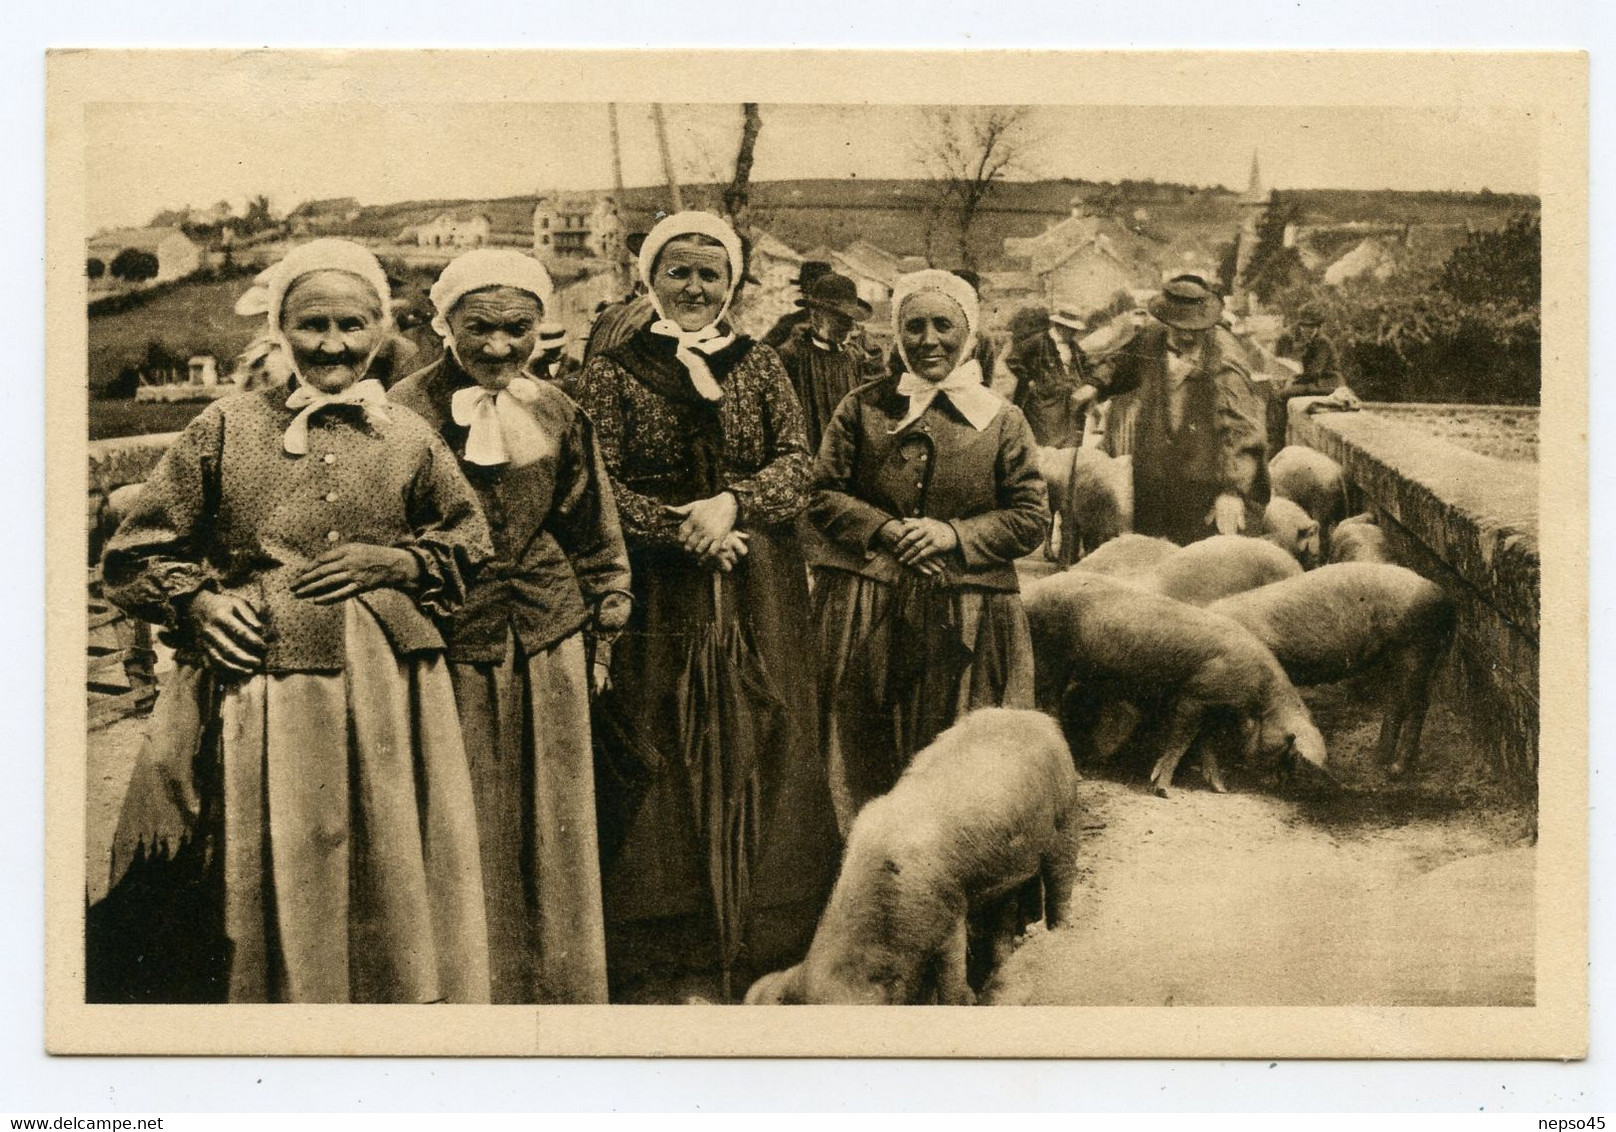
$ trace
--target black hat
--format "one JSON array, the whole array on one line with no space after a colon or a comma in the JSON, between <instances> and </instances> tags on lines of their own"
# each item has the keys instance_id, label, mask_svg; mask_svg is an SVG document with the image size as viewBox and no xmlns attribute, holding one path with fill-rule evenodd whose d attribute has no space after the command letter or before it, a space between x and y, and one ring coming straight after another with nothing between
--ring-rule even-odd
<instances>
[{"instance_id":1,"label":"black hat","mask_svg":"<svg viewBox=\"0 0 1616 1132\"><path fill-rule=\"evenodd\" d=\"M1149 312L1166 325L1183 330L1206 330L1216 326L1222 313L1223 304L1221 298L1209 288L1201 277L1190 276L1171 279L1148 305Z\"/></svg>"},{"instance_id":2,"label":"black hat","mask_svg":"<svg viewBox=\"0 0 1616 1132\"><path fill-rule=\"evenodd\" d=\"M964 280L970 285L973 291L980 293L980 276L978 272L967 268L959 268L952 271L955 276Z\"/></svg>"},{"instance_id":3,"label":"black hat","mask_svg":"<svg viewBox=\"0 0 1616 1132\"><path fill-rule=\"evenodd\" d=\"M808 260L802 263L798 277L791 282L795 285L806 290L814 281L832 272L832 266L828 261Z\"/></svg>"},{"instance_id":4,"label":"black hat","mask_svg":"<svg viewBox=\"0 0 1616 1132\"><path fill-rule=\"evenodd\" d=\"M830 271L816 278L796 305L807 308L814 307L842 314L856 322L866 321L873 313L873 307L858 297L855 283L852 279Z\"/></svg>"}]
</instances>

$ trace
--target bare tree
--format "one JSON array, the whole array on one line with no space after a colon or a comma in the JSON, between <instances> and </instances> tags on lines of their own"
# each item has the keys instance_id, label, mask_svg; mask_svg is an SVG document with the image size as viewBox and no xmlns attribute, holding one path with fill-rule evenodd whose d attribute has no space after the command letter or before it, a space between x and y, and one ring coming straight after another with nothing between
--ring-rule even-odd
<instances>
[{"instance_id":1,"label":"bare tree","mask_svg":"<svg viewBox=\"0 0 1616 1132\"><path fill-rule=\"evenodd\" d=\"M938 219L952 228L961 266L976 270L970 237L981 210L991 200L999 183L1012 173L1028 172L1027 163L1038 143L1030 128L1030 107L953 107L943 106L924 109L925 126L918 144L917 158L935 183L935 208ZM928 232L928 260L934 259Z\"/></svg>"},{"instance_id":2,"label":"bare tree","mask_svg":"<svg viewBox=\"0 0 1616 1132\"><path fill-rule=\"evenodd\" d=\"M725 210L737 232L746 233L750 227L750 207L749 186L756 142L762 123L757 103L742 103L743 125L732 180L723 197Z\"/></svg>"}]
</instances>

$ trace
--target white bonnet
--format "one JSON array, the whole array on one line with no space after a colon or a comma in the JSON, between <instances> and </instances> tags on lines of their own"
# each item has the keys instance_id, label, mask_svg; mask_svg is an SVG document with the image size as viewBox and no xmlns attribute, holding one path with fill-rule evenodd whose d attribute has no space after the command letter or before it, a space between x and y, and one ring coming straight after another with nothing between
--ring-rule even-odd
<instances>
[{"instance_id":1,"label":"white bonnet","mask_svg":"<svg viewBox=\"0 0 1616 1132\"><path fill-rule=\"evenodd\" d=\"M680 236L697 234L707 236L719 242L726 252L731 270L731 295L740 283L744 273L744 258L741 240L730 225L715 215L706 212L689 210L667 216L653 227L644 240L638 262L640 277L648 289L652 287L652 274L658 254L672 240Z\"/></svg>"},{"instance_id":2,"label":"white bonnet","mask_svg":"<svg viewBox=\"0 0 1616 1132\"><path fill-rule=\"evenodd\" d=\"M437 312L432 325L441 336L448 337L447 316L459 300L469 293L491 287L507 287L530 293L538 300L542 313L548 313L553 297L554 287L550 274L540 262L528 255L511 249L475 249L459 256L447 264L428 293Z\"/></svg>"},{"instance_id":3,"label":"white bonnet","mask_svg":"<svg viewBox=\"0 0 1616 1132\"><path fill-rule=\"evenodd\" d=\"M384 313L390 312L391 292L386 274L376 257L368 250L350 241L333 238L320 238L293 248L280 260L257 275L251 288L240 297L235 306L236 313L244 316L265 315L269 326L278 330L282 305L286 295L297 280L311 273L331 270L356 275L374 290Z\"/></svg>"},{"instance_id":4,"label":"white bonnet","mask_svg":"<svg viewBox=\"0 0 1616 1132\"><path fill-rule=\"evenodd\" d=\"M974 352L980 318L979 301L975 291L968 282L951 272L939 269L927 269L900 276L895 282L891 300L894 337L902 354L902 312L905 302L915 295L928 292L940 293L958 304L966 319L968 334L961 353L961 362L968 361Z\"/></svg>"}]
</instances>

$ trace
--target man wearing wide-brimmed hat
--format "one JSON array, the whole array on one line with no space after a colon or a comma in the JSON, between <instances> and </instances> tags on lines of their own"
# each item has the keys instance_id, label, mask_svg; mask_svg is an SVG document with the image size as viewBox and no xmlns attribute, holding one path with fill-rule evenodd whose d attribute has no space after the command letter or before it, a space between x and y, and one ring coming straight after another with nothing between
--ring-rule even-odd
<instances>
[{"instance_id":1,"label":"man wearing wide-brimmed hat","mask_svg":"<svg viewBox=\"0 0 1616 1132\"><path fill-rule=\"evenodd\" d=\"M1078 404L1131 391L1136 395L1136 421L1133 444L1134 528L1138 533L1165 537L1183 545L1216 533L1260 533L1264 509L1269 497L1262 399L1252 384L1241 347L1219 323L1223 310L1222 299L1200 277L1175 277L1147 304L1152 320L1128 344L1093 367L1075 399Z\"/></svg>"},{"instance_id":2,"label":"man wearing wide-brimmed hat","mask_svg":"<svg viewBox=\"0 0 1616 1132\"><path fill-rule=\"evenodd\" d=\"M1078 447L1082 440L1085 413L1072 397L1083 381L1083 357L1075 342L1088 323L1072 303L1059 303L1042 319L1028 320L1034 323L1012 346L1004 364L1017 377L1013 401L1023 411L1039 444L1045 447Z\"/></svg>"},{"instance_id":3,"label":"man wearing wide-brimmed hat","mask_svg":"<svg viewBox=\"0 0 1616 1132\"><path fill-rule=\"evenodd\" d=\"M795 309L783 314L761 339L762 344L778 349L786 343L799 328L807 324L808 314L799 297ZM791 280L791 284L799 289L802 296L806 296L816 280L833 271L832 265L827 261L809 260L802 263L797 278Z\"/></svg>"},{"instance_id":4,"label":"man wearing wide-brimmed hat","mask_svg":"<svg viewBox=\"0 0 1616 1132\"><path fill-rule=\"evenodd\" d=\"M777 348L803 409L810 450L817 452L823 429L842 398L863 381L859 357L847 344L855 325L866 321L873 312L870 304L859 298L853 279L830 271L814 279L798 303L804 322Z\"/></svg>"}]
</instances>

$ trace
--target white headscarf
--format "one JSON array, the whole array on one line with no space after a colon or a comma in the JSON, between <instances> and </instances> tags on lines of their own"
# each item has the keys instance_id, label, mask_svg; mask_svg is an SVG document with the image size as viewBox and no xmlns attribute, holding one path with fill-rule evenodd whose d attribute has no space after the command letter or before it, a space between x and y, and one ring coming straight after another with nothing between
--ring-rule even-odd
<instances>
[{"instance_id":1,"label":"white headscarf","mask_svg":"<svg viewBox=\"0 0 1616 1132\"><path fill-rule=\"evenodd\" d=\"M266 316L264 360L267 369L273 367L272 353L280 352L288 369L300 379L300 385L288 395L287 407L299 410L284 434L283 445L288 454L306 455L308 422L312 415L332 405L356 404L370 417L387 418L385 391L380 382L365 377L339 393L324 394L304 382L290 343L279 324L286 295L300 278L319 272L338 271L353 275L372 288L384 317L390 313L391 293L386 273L374 255L356 243L334 238L320 238L293 248L281 260L261 271L235 305L236 314ZM386 337L380 335L364 367L369 370Z\"/></svg>"},{"instance_id":2,"label":"white headscarf","mask_svg":"<svg viewBox=\"0 0 1616 1132\"><path fill-rule=\"evenodd\" d=\"M557 444L537 423L525 407L541 395L537 384L529 377L519 375L498 391L478 384L459 389L451 395L451 414L456 423L469 429L464 454L467 462L482 466L525 466L556 450ZM466 294L492 287L507 287L529 293L538 301L541 315L547 313L553 296L553 281L544 266L530 256L510 249L477 249L462 254L447 265L428 293L436 311L432 324L464 370L447 317ZM536 336L534 354L522 360L524 368L541 348Z\"/></svg>"},{"instance_id":3,"label":"white headscarf","mask_svg":"<svg viewBox=\"0 0 1616 1132\"><path fill-rule=\"evenodd\" d=\"M697 211L685 211L665 217L647 234L639 255L639 273L659 318L649 328L651 333L672 338L676 341L676 356L686 369L698 394L708 401L722 400L723 392L714 379L703 355L709 355L733 343L734 333L719 330L744 274L744 255L740 238L728 224L713 214ZM653 284L653 273L658 255L669 242L678 237L699 234L715 239L725 249L730 269L730 288L723 305L710 323L694 331L686 331L663 310Z\"/></svg>"},{"instance_id":4,"label":"white headscarf","mask_svg":"<svg viewBox=\"0 0 1616 1132\"><path fill-rule=\"evenodd\" d=\"M898 277L891 300L894 336L906 370L898 381L898 392L909 399L908 412L890 431L896 433L918 419L940 394L947 394L951 402L977 431L988 426L1004 406L1004 400L983 385L981 368L974 356L981 309L975 291L967 281L950 272L937 269L927 269ZM915 375L903 346L902 332L903 308L908 299L924 293L939 293L958 305L966 320L967 334L959 355L964 360L940 382Z\"/></svg>"}]
</instances>

